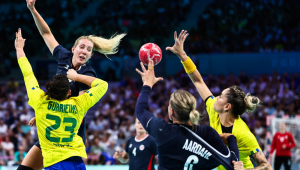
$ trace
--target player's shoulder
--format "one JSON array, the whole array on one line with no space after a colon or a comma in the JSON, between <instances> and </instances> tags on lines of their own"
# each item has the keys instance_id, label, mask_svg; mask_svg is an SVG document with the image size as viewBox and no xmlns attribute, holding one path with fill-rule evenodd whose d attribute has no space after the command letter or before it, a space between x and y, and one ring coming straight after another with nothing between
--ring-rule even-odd
<instances>
[{"instance_id":1,"label":"player's shoulder","mask_svg":"<svg viewBox=\"0 0 300 170\"><path fill-rule=\"evenodd\" d=\"M84 74L91 73L96 75L96 73L94 69L89 65L88 64L84 64L81 66L80 67L78 70L79 74Z\"/></svg>"},{"instance_id":2,"label":"player's shoulder","mask_svg":"<svg viewBox=\"0 0 300 170\"><path fill-rule=\"evenodd\" d=\"M61 45L59 45L55 47L53 51L53 55L67 55L72 56L73 54L73 53L65 48Z\"/></svg>"},{"instance_id":3,"label":"player's shoulder","mask_svg":"<svg viewBox=\"0 0 300 170\"><path fill-rule=\"evenodd\" d=\"M240 118L235 119L234 125L234 129L232 129L239 133L246 133L250 132L251 133L250 129L249 128L245 122L239 117Z\"/></svg>"},{"instance_id":4,"label":"player's shoulder","mask_svg":"<svg viewBox=\"0 0 300 170\"><path fill-rule=\"evenodd\" d=\"M151 142L155 142L155 140L152 136L148 135L146 139L147 140Z\"/></svg>"}]
</instances>

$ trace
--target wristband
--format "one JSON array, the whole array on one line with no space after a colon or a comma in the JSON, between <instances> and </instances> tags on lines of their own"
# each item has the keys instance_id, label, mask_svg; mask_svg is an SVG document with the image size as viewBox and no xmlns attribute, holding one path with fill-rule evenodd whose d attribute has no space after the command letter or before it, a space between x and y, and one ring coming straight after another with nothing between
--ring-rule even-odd
<instances>
[{"instance_id":1,"label":"wristband","mask_svg":"<svg viewBox=\"0 0 300 170\"><path fill-rule=\"evenodd\" d=\"M197 69L195 65L192 60L188 57L188 59L187 60L183 62L181 61L187 74L191 74L192 73Z\"/></svg>"}]
</instances>

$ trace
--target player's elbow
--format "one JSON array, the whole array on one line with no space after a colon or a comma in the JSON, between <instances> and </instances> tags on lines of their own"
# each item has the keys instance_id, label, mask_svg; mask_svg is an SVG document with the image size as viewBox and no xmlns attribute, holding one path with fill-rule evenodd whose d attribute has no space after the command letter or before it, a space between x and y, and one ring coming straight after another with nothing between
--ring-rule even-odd
<instances>
[{"instance_id":1,"label":"player's elbow","mask_svg":"<svg viewBox=\"0 0 300 170\"><path fill-rule=\"evenodd\" d=\"M104 81L102 86L105 91L106 93L108 89L108 83L105 81Z\"/></svg>"}]
</instances>

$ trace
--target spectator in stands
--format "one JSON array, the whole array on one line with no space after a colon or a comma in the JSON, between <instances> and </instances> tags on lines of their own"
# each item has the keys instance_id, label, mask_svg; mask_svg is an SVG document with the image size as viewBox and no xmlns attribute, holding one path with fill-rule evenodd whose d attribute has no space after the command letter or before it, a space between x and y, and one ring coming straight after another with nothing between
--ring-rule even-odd
<instances>
[{"instance_id":1,"label":"spectator in stands","mask_svg":"<svg viewBox=\"0 0 300 170\"><path fill-rule=\"evenodd\" d=\"M27 154L27 152L25 152L25 148L22 147L24 146L19 146L19 148L17 152L16 151L14 156L15 164L16 164L20 165Z\"/></svg>"},{"instance_id":2,"label":"spectator in stands","mask_svg":"<svg viewBox=\"0 0 300 170\"><path fill-rule=\"evenodd\" d=\"M1 143L1 145L7 156L8 154L9 158L9 159L13 160L14 158L14 146L10 139L8 135L6 135L4 139Z\"/></svg>"},{"instance_id":3,"label":"spectator in stands","mask_svg":"<svg viewBox=\"0 0 300 170\"><path fill-rule=\"evenodd\" d=\"M2 119L0 119L0 134L3 134L7 132L7 128L8 129L6 124L4 124L4 120Z\"/></svg>"}]
</instances>

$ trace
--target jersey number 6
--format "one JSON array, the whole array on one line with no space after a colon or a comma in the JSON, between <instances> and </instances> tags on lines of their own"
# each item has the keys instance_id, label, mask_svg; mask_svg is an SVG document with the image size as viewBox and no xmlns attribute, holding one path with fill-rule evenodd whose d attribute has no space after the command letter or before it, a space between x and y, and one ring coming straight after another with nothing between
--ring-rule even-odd
<instances>
[{"instance_id":1,"label":"jersey number 6","mask_svg":"<svg viewBox=\"0 0 300 170\"><path fill-rule=\"evenodd\" d=\"M61 123L61 118L58 116L53 115L49 114L47 114L46 117L46 119L53 120L55 121L55 124L46 128L46 138L51 142L60 142L60 140L61 138L57 137L51 137L50 132L59 128ZM65 131L70 131L71 135L69 138L62 138L62 142L72 142L73 140L73 136L75 135L74 130L77 124L77 120L74 118L69 118L65 117L63 121L65 123L72 123L72 126L67 126L65 127Z\"/></svg>"},{"instance_id":2,"label":"jersey number 6","mask_svg":"<svg viewBox=\"0 0 300 170\"><path fill-rule=\"evenodd\" d=\"M192 155L188 157L184 165L184 170L193 170L193 164L197 164L199 160L197 156L193 155ZM193 162L193 163L190 162L194 161Z\"/></svg>"}]
</instances>

